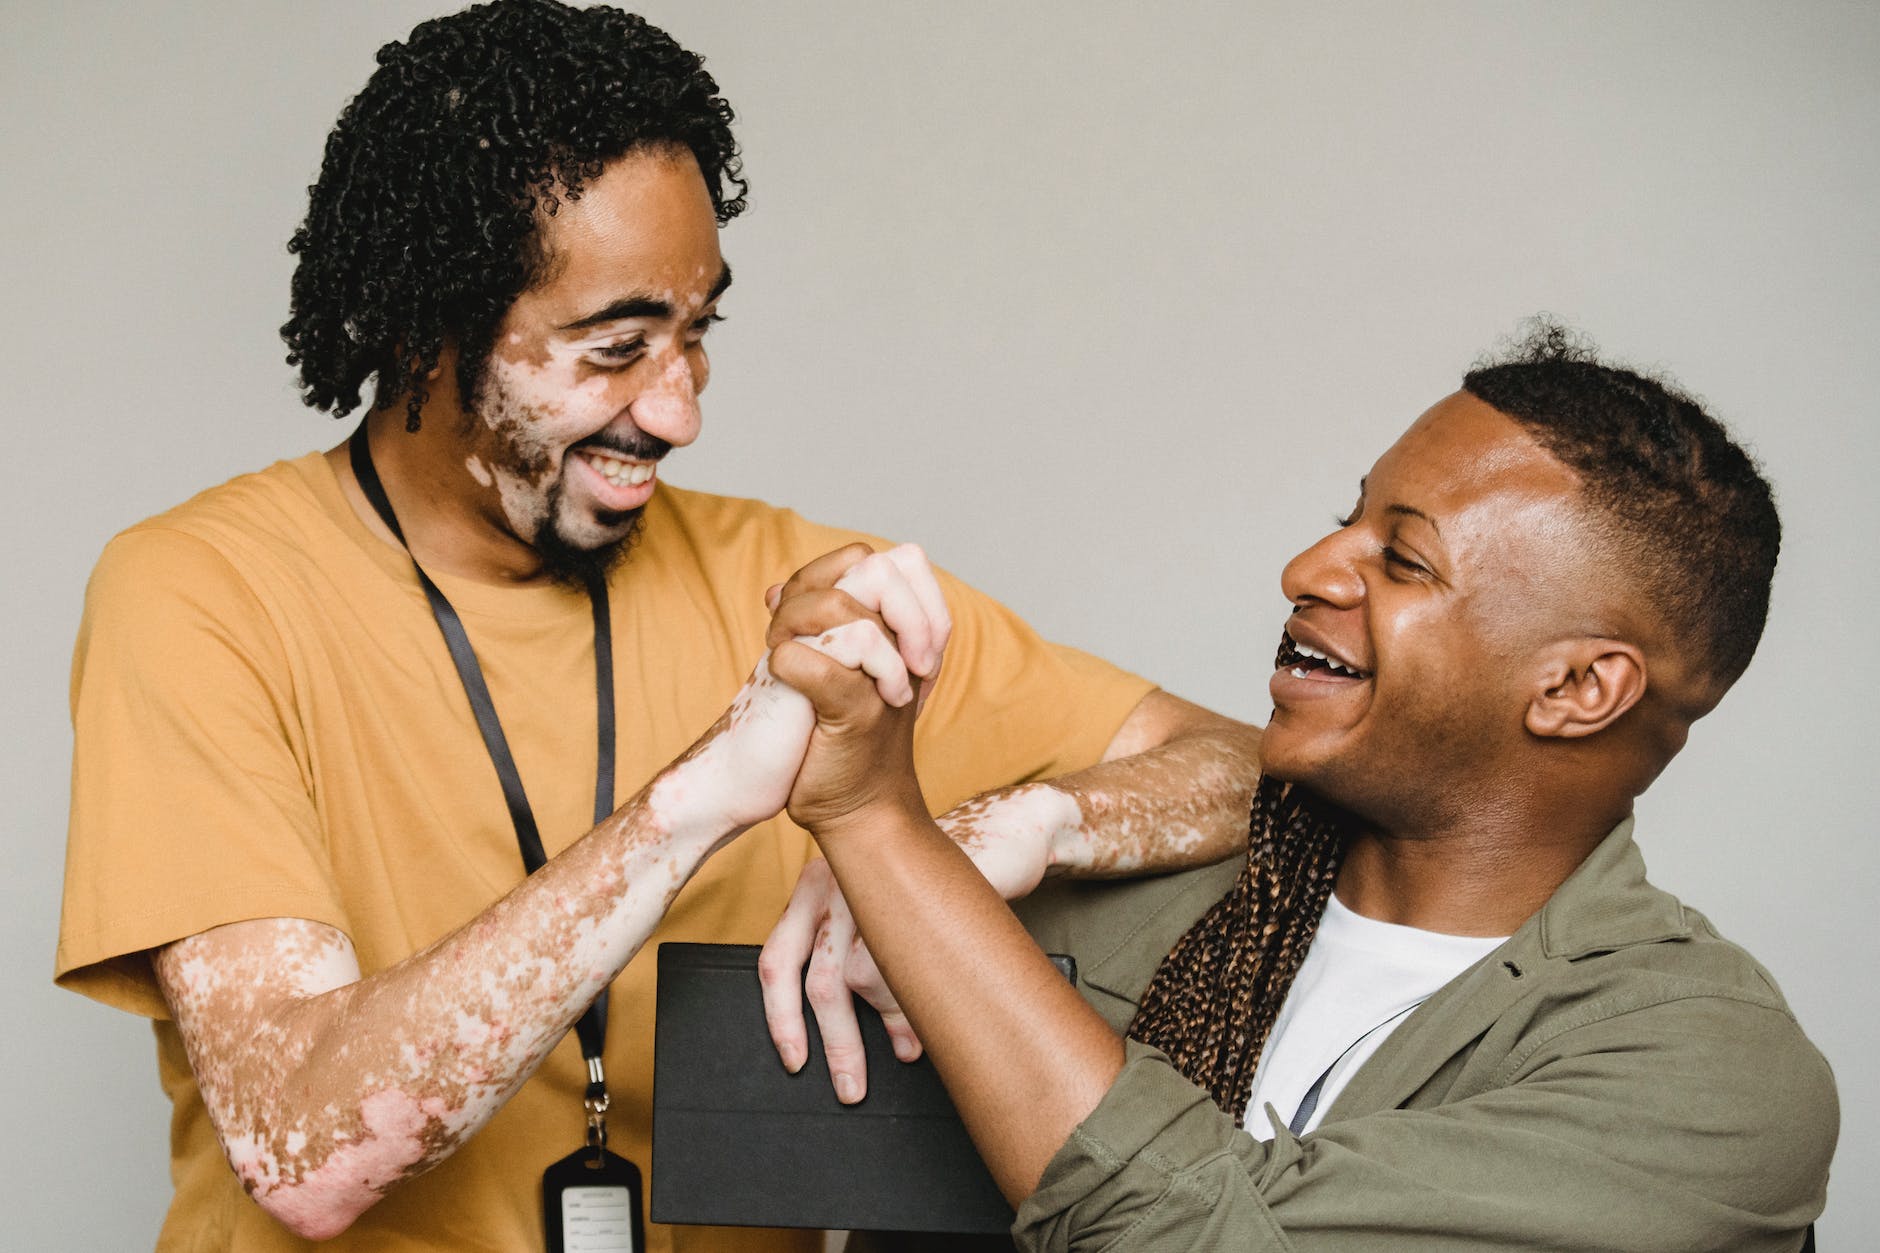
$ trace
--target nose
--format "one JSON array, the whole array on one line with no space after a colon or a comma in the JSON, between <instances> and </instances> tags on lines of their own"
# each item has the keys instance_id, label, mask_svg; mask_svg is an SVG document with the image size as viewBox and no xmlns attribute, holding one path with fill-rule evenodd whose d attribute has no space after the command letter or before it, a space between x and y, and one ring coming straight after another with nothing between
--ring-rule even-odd
<instances>
[{"instance_id":1,"label":"nose","mask_svg":"<svg viewBox=\"0 0 1880 1253\"><path fill-rule=\"evenodd\" d=\"M638 429L677 447L688 445L698 437L702 419L697 395L704 385L703 379L696 376L692 365L684 352L673 352L628 407L628 415Z\"/></svg>"},{"instance_id":2,"label":"nose","mask_svg":"<svg viewBox=\"0 0 1880 1253\"><path fill-rule=\"evenodd\" d=\"M1356 558L1362 540L1354 526L1331 532L1288 562L1281 574L1282 591L1295 607L1317 602L1338 609L1352 609L1362 601L1364 589Z\"/></svg>"}]
</instances>

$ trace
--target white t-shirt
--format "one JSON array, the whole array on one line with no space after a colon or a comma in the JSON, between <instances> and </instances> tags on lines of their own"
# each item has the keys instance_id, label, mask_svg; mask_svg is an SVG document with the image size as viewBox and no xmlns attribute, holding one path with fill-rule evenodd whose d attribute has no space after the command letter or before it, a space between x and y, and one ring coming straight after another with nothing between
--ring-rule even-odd
<instances>
[{"instance_id":1,"label":"white t-shirt","mask_svg":"<svg viewBox=\"0 0 1880 1253\"><path fill-rule=\"evenodd\" d=\"M1448 935L1364 918L1341 903L1334 892L1296 978L1277 1017L1258 1066L1243 1126L1258 1139L1269 1140L1275 1134L1263 1108L1270 1102L1284 1123L1290 1123L1313 1084L1330 1069L1315 1109L1301 1132L1314 1129L1352 1076L1387 1037L1423 1000L1504 942L1504 938Z\"/></svg>"}]
</instances>

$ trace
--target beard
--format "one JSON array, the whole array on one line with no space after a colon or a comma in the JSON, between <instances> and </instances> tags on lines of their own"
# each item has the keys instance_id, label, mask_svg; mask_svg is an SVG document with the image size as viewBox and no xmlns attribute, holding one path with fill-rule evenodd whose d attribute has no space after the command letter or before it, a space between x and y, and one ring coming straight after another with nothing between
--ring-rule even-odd
<instances>
[{"instance_id":1,"label":"beard","mask_svg":"<svg viewBox=\"0 0 1880 1253\"><path fill-rule=\"evenodd\" d=\"M609 532L621 531L616 538L597 546L584 547L566 535L560 525L564 480L558 479L548 492L546 515L530 543L542 561L542 573L555 583L568 588L584 590L597 580L603 580L624 561L639 538L644 519L644 508L620 512L597 512L594 519Z\"/></svg>"},{"instance_id":2,"label":"beard","mask_svg":"<svg viewBox=\"0 0 1880 1253\"><path fill-rule=\"evenodd\" d=\"M669 442L637 430L621 432L609 428L562 450L559 470L540 497L533 533L521 535L542 561L541 573L558 585L582 591L607 576L624 561L640 535L644 507L623 511L594 510L584 536L571 522L566 501L566 465L582 449L607 450L632 460L659 462L672 448ZM484 448L492 472L510 481L539 482L553 472L554 459L549 448L532 436L540 416L505 389L486 363L465 413L465 435L470 436L481 426L494 436L494 446ZM511 527L527 522L511 513ZM595 530L608 537L597 542L592 536Z\"/></svg>"}]
</instances>

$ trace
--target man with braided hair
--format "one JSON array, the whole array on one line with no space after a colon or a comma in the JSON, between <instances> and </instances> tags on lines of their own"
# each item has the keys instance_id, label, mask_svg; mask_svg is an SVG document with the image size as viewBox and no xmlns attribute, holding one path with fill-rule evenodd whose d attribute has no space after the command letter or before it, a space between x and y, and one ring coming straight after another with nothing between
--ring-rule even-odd
<instances>
[{"instance_id":1,"label":"man with braided hair","mask_svg":"<svg viewBox=\"0 0 1880 1253\"><path fill-rule=\"evenodd\" d=\"M1697 913L1648 883L1633 835L1632 805L1747 666L1763 627L1780 536L1771 493L1749 458L1694 401L1662 382L1600 363L1561 329L1543 324L1513 356L1476 368L1376 461L1341 527L1287 564L1281 583L1293 607L1279 646L1247 858L1128 885L1056 885L1021 906L1040 944L1079 957L1082 999L1057 975L1020 923L919 809L906 718L841 668L774 633L773 673L812 698L819 720L788 808L817 838L861 931L1017 1215L1020 1247L1055 1250L1797 1250L1821 1208L1839 1119L1832 1077L1766 972Z\"/></svg>"},{"instance_id":2,"label":"man with braided hair","mask_svg":"<svg viewBox=\"0 0 1880 1253\"><path fill-rule=\"evenodd\" d=\"M768 506L665 485L665 457L699 437L708 333L730 280L717 229L745 207L729 108L697 56L618 9L508 0L430 21L379 51L377 71L334 126L301 231L286 336L308 403L343 416L372 395L363 423L341 445L235 479L114 538L92 576L73 674L74 793L56 977L67 987L155 1020L161 1080L174 1105L171 1206L160 1249L527 1250L545 1245L545 1168L599 1140L649 1168L653 963L648 940L756 941L776 919L813 846L778 813L814 722L806 703L768 679L762 660L766 586L835 549L845 568L828 608L875 614L899 639L833 622L828 647L910 701L908 674L934 674L940 625L952 631L956 669L925 703L920 760L937 806L1101 764L1170 829L1190 829L1176 860L1236 851L1255 774L1251 732L1078 652L1048 644L1002 607L900 550ZM821 1233L650 1227L649 1250L819 1250ZM1058 863L1156 857L1094 810L1069 829ZM1170 760L1215 771L1205 801L1155 785ZM1042 833L1006 827L1012 845L1043 861Z\"/></svg>"}]
</instances>

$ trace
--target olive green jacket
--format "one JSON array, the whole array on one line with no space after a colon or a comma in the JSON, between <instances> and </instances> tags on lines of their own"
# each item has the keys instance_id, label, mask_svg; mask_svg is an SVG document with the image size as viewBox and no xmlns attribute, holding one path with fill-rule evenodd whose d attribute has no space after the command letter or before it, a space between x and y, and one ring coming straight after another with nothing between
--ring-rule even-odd
<instances>
[{"instance_id":1,"label":"olive green jacket","mask_svg":"<svg viewBox=\"0 0 1880 1253\"><path fill-rule=\"evenodd\" d=\"M1356 1073L1313 1133L1296 1138L1268 1106L1276 1134L1268 1144L1249 1137L1154 1050L1131 1042L1126 1066L1102 1101L1055 1156L1013 1227L1020 1248L1047 1250L1489 1250L1794 1250L1821 1209L1838 1125L1838 1105L1828 1064L1802 1033L1768 973L1697 914L1649 883L1627 819L1511 939L1427 1000ZM1126 1026L1157 965L1192 922L1229 889L1238 860L1196 871L1128 883L1050 885L1019 908L1044 948L1077 956L1082 992L1118 1031Z\"/></svg>"}]
</instances>

